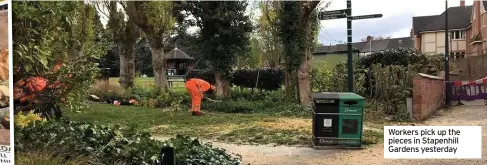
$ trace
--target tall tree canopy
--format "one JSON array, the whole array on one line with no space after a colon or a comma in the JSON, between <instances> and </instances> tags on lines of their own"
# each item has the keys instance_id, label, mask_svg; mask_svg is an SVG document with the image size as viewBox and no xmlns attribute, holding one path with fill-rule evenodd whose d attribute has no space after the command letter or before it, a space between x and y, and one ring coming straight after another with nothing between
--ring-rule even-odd
<instances>
[{"instance_id":1,"label":"tall tree canopy","mask_svg":"<svg viewBox=\"0 0 487 165\"><path fill-rule=\"evenodd\" d=\"M218 2L206 1L190 1L186 3L186 8L196 19L196 25L200 28L199 41L205 49L202 50L203 58L209 61L213 71L215 72L216 88L217 88L216 95L219 98L223 98L228 97L229 91L229 79L238 56L248 56L249 52L249 35L253 28L252 27L249 16L245 15L245 11L248 4L246 1L222 1Z\"/></svg>"},{"instance_id":2,"label":"tall tree canopy","mask_svg":"<svg viewBox=\"0 0 487 165\"><path fill-rule=\"evenodd\" d=\"M172 2L168 1L149 1L145 2L137 1L129 1L127 5L127 14L133 19L137 26L142 29L149 43L151 48L152 60L152 65L155 81L156 87L165 91L169 91L166 79L166 62L164 58L164 45L165 41L169 38L169 35L174 26L175 20L173 17L173 7Z\"/></svg>"},{"instance_id":3,"label":"tall tree canopy","mask_svg":"<svg viewBox=\"0 0 487 165\"><path fill-rule=\"evenodd\" d=\"M128 11L127 7L126 2L109 1L109 2L98 3L99 5L107 9L108 9L109 15L108 13L109 20L107 25L111 33L111 37L117 47L117 51L119 55L120 67L120 79L119 81L122 87L127 88L134 86L135 76L135 46L136 42L140 35L140 30L136 26L133 17L129 17L125 21L125 11ZM123 10L118 10L121 5Z\"/></svg>"},{"instance_id":4,"label":"tall tree canopy","mask_svg":"<svg viewBox=\"0 0 487 165\"><path fill-rule=\"evenodd\" d=\"M260 1L259 8L262 14L258 19L257 33L259 37L259 41L260 47L263 53L263 60L269 61L270 67L274 67L278 66L281 61L282 56L284 49L279 34L279 22L278 11L280 3L279 1Z\"/></svg>"}]
</instances>

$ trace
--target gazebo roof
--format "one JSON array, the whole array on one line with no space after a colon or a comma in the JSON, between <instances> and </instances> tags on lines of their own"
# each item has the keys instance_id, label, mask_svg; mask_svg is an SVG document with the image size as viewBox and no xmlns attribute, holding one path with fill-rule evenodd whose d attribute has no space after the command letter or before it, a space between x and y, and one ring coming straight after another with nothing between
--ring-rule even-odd
<instances>
[{"instance_id":1,"label":"gazebo roof","mask_svg":"<svg viewBox=\"0 0 487 165\"><path fill-rule=\"evenodd\" d=\"M177 48L175 48L169 52L165 54L165 59L177 59L190 60L194 60L194 58L190 56L181 50L176 47Z\"/></svg>"}]
</instances>

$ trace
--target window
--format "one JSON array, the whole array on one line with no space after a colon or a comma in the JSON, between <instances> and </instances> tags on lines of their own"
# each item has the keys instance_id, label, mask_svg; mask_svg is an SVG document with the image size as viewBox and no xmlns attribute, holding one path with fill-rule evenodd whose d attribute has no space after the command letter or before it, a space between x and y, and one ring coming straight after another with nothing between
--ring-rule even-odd
<instances>
[{"instance_id":1,"label":"window","mask_svg":"<svg viewBox=\"0 0 487 165\"><path fill-rule=\"evenodd\" d=\"M450 59L452 59L452 60L465 58L466 53L464 52L451 52L450 55Z\"/></svg>"},{"instance_id":2,"label":"window","mask_svg":"<svg viewBox=\"0 0 487 165\"><path fill-rule=\"evenodd\" d=\"M461 30L457 31L451 31L450 34L451 39L455 40L456 39L465 39L466 37L465 32L464 30Z\"/></svg>"}]
</instances>

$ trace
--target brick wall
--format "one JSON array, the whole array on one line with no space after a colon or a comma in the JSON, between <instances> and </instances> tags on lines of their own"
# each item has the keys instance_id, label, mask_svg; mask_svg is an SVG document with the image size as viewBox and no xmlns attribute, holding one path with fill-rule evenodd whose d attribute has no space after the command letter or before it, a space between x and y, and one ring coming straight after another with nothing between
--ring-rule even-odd
<instances>
[{"instance_id":1,"label":"brick wall","mask_svg":"<svg viewBox=\"0 0 487 165\"><path fill-rule=\"evenodd\" d=\"M415 120L420 121L426 119L443 106L445 98L444 90L445 86L444 80L440 77L428 75L420 73L413 78L413 82L412 115Z\"/></svg>"},{"instance_id":2,"label":"brick wall","mask_svg":"<svg viewBox=\"0 0 487 165\"><path fill-rule=\"evenodd\" d=\"M483 55L479 56L474 56L468 57L464 59L458 59L452 62L454 62L455 63L458 75L460 80L476 80L482 78L487 77L487 55Z\"/></svg>"}]
</instances>

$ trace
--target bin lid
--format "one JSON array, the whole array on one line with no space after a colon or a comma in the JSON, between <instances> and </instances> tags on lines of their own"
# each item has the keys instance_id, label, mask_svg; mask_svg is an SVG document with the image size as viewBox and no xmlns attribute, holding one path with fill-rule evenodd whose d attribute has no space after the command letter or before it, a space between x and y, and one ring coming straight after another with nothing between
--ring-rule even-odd
<instances>
[{"instance_id":1,"label":"bin lid","mask_svg":"<svg viewBox=\"0 0 487 165\"><path fill-rule=\"evenodd\" d=\"M314 100L319 99L327 99L344 100L365 100L365 98L361 96L354 93L346 92L321 92L323 93L318 93L314 94L313 98Z\"/></svg>"}]
</instances>

